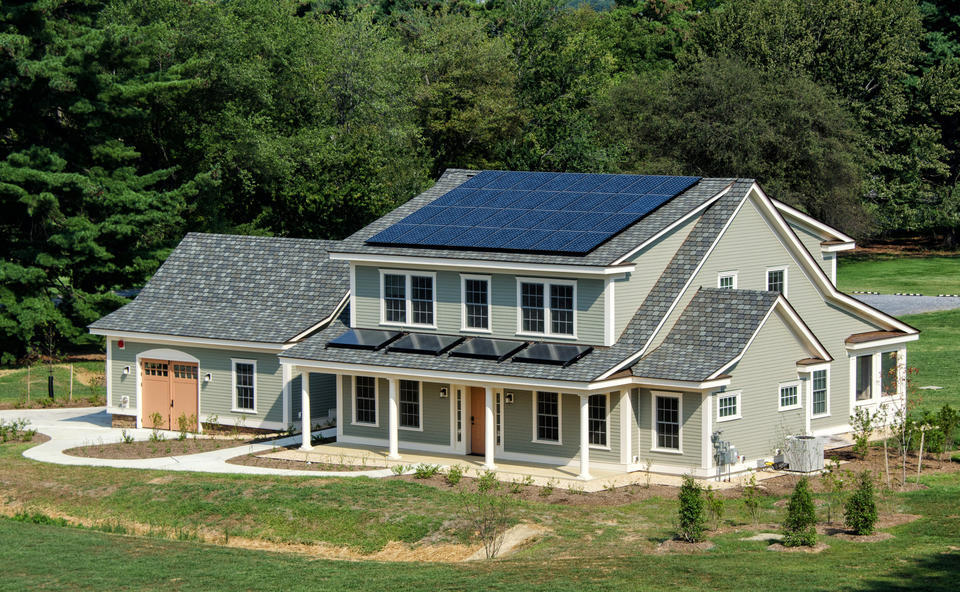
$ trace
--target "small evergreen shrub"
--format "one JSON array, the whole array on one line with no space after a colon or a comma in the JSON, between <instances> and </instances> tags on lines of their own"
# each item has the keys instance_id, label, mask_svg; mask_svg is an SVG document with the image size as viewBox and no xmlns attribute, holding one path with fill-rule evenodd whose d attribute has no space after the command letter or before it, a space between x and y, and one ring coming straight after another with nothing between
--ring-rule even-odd
<instances>
[{"instance_id":1,"label":"small evergreen shrub","mask_svg":"<svg viewBox=\"0 0 960 592\"><path fill-rule=\"evenodd\" d=\"M868 535L873 533L878 516L874 493L873 481L869 470L865 470L857 476L857 488L849 498L845 506L845 525L859 535Z\"/></svg>"},{"instance_id":2,"label":"small evergreen shrub","mask_svg":"<svg viewBox=\"0 0 960 592\"><path fill-rule=\"evenodd\" d=\"M703 540L705 517L704 501L700 485L694 480L692 476L686 475L683 480L679 495L678 525L677 534L680 539L689 542L699 542Z\"/></svg>"},{"instance_id":3,"label":"small evergreen shrub","mask_svg":"<svg viewBox=\"0 0 960 592\"><path fill-rule=\"evenodd\" d=\"M816 518L815 509L808 481L805 477L799 480L788 503L786 519L783 524L783 544L788 547L803 546L814 546L816 542Z\"/></svg>"}]
</instances>

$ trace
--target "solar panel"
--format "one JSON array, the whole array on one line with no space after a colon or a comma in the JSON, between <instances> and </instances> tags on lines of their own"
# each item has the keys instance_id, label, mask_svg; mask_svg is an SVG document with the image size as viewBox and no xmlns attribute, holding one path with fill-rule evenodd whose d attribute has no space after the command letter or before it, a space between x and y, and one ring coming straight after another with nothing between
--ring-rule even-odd
<instances>
[{"instance_id":1,"label":"solar panel","mask_svg":"<svg viewBox=\"0 0 960 592\"><path fill-rule=\"evenodd\" d=\"M512 359L515 362L535 363L557 365L566 367L574 363L588 354L593 350L592 346L546 343L535 343L514 355Z\"/></svg>"},{"instance_id":2,"label":"solar panel","mask_svg":"<svg viewBox=\"0 0 960 592\"><path fill-rule=\"evenodd\" d=\"M326 347L333 347L370 350L378 350L391 343L400 337L402 333L394 331L363 329L351 329L328 342Z\"/></svg>"},{"instance_id":3,"label":"solar panel","mask_svg":"<svg viewBox=\"0 0 960 592\"><path fill-rule=\"evenodd\" d=\"M449 352L449 356L494 360L500 363L528 345L528 343L522 341L502 340L483 338L474 338L465 342Z\"/></svg>"},{"instance_id":4,"label":"solar panel","mask_svg":"<svg viewBox=\"0 0 960 592\"><path fill-rule=\"evenodd\" d=\"M698 181L698 177L482 171L464 183L368 239L368 243L448 248L484 249L530 252L581 254L588 252L647 215Z\"/></svg>"},{"instance_id":5,"label":"solar panel","mask_svg":"<svg viewBox=\"0 0 960 592\"><path fill-rule=\"evenodd\" d=\"M439 355L460 344L465 338L460 336L414 333L410 333L396 341L387 348L389 352L413 353L431 355Z\"/></svg>"}]
</instances>

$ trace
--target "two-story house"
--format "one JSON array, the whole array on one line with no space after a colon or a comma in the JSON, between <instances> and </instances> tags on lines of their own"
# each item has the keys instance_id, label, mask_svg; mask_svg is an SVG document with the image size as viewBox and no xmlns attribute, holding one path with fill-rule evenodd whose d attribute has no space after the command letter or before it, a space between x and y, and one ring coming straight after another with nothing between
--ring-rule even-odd
<instances>
[{"instance_id":1,"label":"two-story house","mask_svg":"<svg viewBox=\"0 0 960 592\"><path fill-rule=\"evenodd\" d=\"M199 274L210 287L193 300L232 331L241 332L270 318L290 329L276 335L252 366L217 334L220 375L212 379L229 387L206 403L203 380L212 380L199 349L151 351L150 331L163 332L172 346L180 333L165 325L149 330L126 324L151 313L151 301L136 301L92 326L108 338L109 364L139 375L120 388L124 375L114 376L107 390L112 412L144 419L143 384L154 379L158 361L174 364L174 351L184 351L198 368L198 410L229 422L251 402L251 422L270 427L269 408L283 424L302 415L336 417L338 442L382 446L395 459L410 451L482 456L488 468L501 461L572 466L586 479L592 467L627 472L650 466L653 471L710 475L715 469L711 437L718 429L743 455L734 470L756 466L772 456L790 434L828 435L849 431L849 417L858 404L874 407L904 394L905 343L918 338L917 330L836 290L836 253L854 246L852 238L766 196L753 180L655 176L448 170L432 188L341 242L297 241L255 280L258 263L215 247L228 237L189 235L186 246L204 244L194 271L182 244L171 258L181 272L168 272L168 261L143 292L157 300L157 280L172 282ZM218 296L258 283L246 307L235 310ZM279 249L284 239L230 239L260 241L262 249ZM286 301L290 283L305 289L300 300ZM139 353L121 353L116 342L123 337ZM327 295L314 306L308 303L311 289ZM286 323L291 310L299 314L300 324ZM169 293L194 289L181 283ZM242 265L244 281L233 277Z\"/></svg>"}]
</instances>

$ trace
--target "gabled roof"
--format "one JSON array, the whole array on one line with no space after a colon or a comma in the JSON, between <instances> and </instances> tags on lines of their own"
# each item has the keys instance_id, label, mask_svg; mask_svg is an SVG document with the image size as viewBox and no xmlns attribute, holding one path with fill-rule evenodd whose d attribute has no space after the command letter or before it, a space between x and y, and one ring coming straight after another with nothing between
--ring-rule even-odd
<instances>
[{"instance_id":1,"label":"gabled roof","mask_svg":"<svg viewBox=\"0 0 960 592\"><path fill-rule=\"evenodd\" d=\"M348 264L329 260L328 253L335 241L213 234L190 233L179 244L133 302L91 324L89 328L95 333L127 332L198 338L245 341L279 344L289 341L334 315L349 290Z\"/></svg>"},{"instance_id":2,"label":"gabled roof","mask_svg":"<svg viewBox=\"0 0 960 592\"><path fill-rule=\"evenodd\" d=\"M483 251L460 248L425 248L375 244L367 244L367 240L462 184L481 171L448 168L432 187L339 243L333 253L471 260L478 259L487 261L589 266L617 264L619 259L666 228L715 200L722 191L733 183L734 179L703 179L654 211L585 255Z\"/></svg>"},{"instance_id":3,"label":"gabled roof","mask_svg":"<svg viewBox=\"0 0 960 592\"><path fill-rule=\"evenodd\" d=\"M632 375L647 378L668 378L687 381L706 381L726 370L742 356L772 311L778 306L783 307L786 320L807 343L811 352L823 356L829 361L829 355L790 307L778 292L701 288L690 302L661 345L631 367Z\"/></svg>"}]
</instances>

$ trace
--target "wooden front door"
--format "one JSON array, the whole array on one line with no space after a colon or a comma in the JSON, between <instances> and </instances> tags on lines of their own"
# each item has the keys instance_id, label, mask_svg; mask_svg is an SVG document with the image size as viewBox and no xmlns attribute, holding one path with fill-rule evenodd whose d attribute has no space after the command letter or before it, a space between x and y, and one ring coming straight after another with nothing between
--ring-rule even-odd
<instances>
[{"instance_id":1,"label":"wooden front door","mask_svg":"<svg viewBox=\"0 0 960 592\"><path fill-rule=\"evenodd\" d=\"M194 364L161 360L146 360L142 360L142 427L170 430L179 428L178 418L182 415L186 418L192 418L188 425L189 429L198 429L198 366Z\"/></svg>"},{"instance_id":2,"label":"wooden front door","mask_svg":"<svg viewBox=\"0 0 960 592\"><path fill-rule=\"evenodd\" d=\"M470 394L471 434L471 453L481 455L485 454L485 389L481 387L470 387Z\"/></svg>"}]
</instances>

